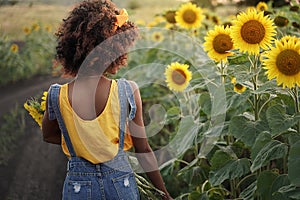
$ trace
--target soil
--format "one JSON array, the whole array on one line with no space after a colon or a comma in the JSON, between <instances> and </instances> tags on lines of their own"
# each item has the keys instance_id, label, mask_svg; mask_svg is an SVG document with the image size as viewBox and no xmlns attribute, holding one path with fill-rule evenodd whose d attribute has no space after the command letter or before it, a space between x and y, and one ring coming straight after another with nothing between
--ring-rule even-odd
<instances>
[{"instance_id":1,"label":"soil","mask_svg":"<svg viewBox=\"0 0 300 200\"><path fill-rule=\"evenodd\" d=\"M42 132L36 123L28 115L26 118L26 130L22 137L18 140L9 160L6 165L0 165L0 200L56 200L61 199L62 188L66 170L66 166L67 160L62 151L59 145L48 144L42 140ZM23 103L29 98L42 93L42 91L47 90L52 83L63 83L67 81L63 79L49 76L41 76L26 80L15 83L0 87L0 120L2 116L18 104L22 107Z\"/></svg>"}]
</instances>

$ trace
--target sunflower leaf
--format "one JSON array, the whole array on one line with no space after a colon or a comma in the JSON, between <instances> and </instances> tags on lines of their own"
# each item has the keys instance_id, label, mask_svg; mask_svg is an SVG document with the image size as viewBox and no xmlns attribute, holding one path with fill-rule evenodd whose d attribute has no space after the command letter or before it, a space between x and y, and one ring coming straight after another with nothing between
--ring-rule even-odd
<instances>
[{"instance_id":1,"label":"sunflower leaf","mask_svg":"<svg viewBox=\"0 0 300 200\"><path fill-rule=\"evenodd\" d=\"M256 195L254 195L257 188L257 181L255 181L252 183L240 193L240 197L245 200L254 200L254 196Z\"/></svg>"},{"instance_id":2,"label":"sunflower leaf","mask_svg":"<svg viewBox=\"0 0 300 200\"><path fill-rule=\"evenodd\" d=\"M290 185L290 181L288 177L289 176L285 174L281 174L283 175L280 175L276 178L272 184L271 192L274 196L277 192L278 194L278 192L281 187Z\"/></svg>"},{"instance_id":3,"label":"sunflower leaf","mask_svg":"<svg viewBox=\"0 0 300 200\"><path fill-rule=\"evenodd\" d=\"M291 147L288 158L288 174L289 178L293 184L299 187L300 185L300 176L299 172L300 160L299 154L300 150L300 141L297 142L291 146Z\"/></svg>"},{"instance_id":4,"label":"sunflower leaf","mask_svg":"<svg viewBox=\"0 0 300 200\"><path fill-rule=\"evenodd\" d=\"M272 140L271 134L268 132L261 132L263 133L259 134L255 141L255 142L251 149L251 159L254 160L254 159L258 154L263 147L269 142Z\"/></svg>"},{"instance_id":5,"label":"sunflower leaf","mask_svg":"<svg viewBox=\"0 0 300 200\"><path fill-rule=\"evenodd\" d=\"M252 172L253 172L264 166L265 166L272 160L284 157L287 153L288 152L288 148L287 144L283 143L280 142L276 140L273 140L269 142L260 150L255 158L252 158L253 162L251 168L250 168Z\"/></svg>"},{"instance_id":6,"label":"sunflower leaf","mask_svg":"<svg viewBox=\"0 0 300 200\"><path fill-rule=\"evenodd\" d=\"M257 191L259 195L260 195L262 199L272 199L272 195L271 188L272 190L272 185L274 181L277 177L278 175L271 171L263 171L259 176L257 180Z\"/></svg>"},{"instance_id":7,"label":"sunflower leaf","mask_svg":"<svg viewBox=\"0 0 300 200\"><path fill-rule=\"evenodd\" d=\"M268 130L268 128L264 122L260 120L256 121L253 121L249 119L245 116L237 116L233 117L229 125L229 130L232 135L243 142L248 146L252 146L254 144L255 140L256 137L262 132Z\"/></svg>"},{"instance_id":8,"label":"sunflower leaf","mask_svg":"<svg viewBox=\"0 0 300 200\"><path fill-rule=\"evenodd\" d=\"M266 112L266 116L271 132L272 135L276 135L286 131L287 130L297 123L300 119L300 114L292 115L287 115L286 113L286 109L282 106L284 105L277 104L276 105L269 107L267 111Z\"/></svg>"},{"instance_id":9,"label":"sunflower leaf","mask_svg":"<svg viewBox=\"0 0 300 200\"><path fill-rule=\"evenodd\" d=\"M169 144L170 152L176 156L180 156L188 149L192 146L195 138L198 133L199 128L200 128L199 124L195 123L191 115L186 117L183 117L181 121L180 120L179 128L175 136Z\"/></svg>"},{"instance_id":10,"label":"sunflower leaf","mask_svg":"<svg viewBox=\"0 0 300 200\"><path fill-rule=\"evenodd\" d=\"M246 158L241 158L243 159L233 160L229 160L224 166L217 170L211 171L209 175L209 182L213 185L219 185L223 182L228 179L232 179L241 177L246 174L250 171L250 163L248 159Z\"/></svg>"},{"instance_id":11,"label":"sunflower leaf","mask_svg":"<svg viewBox=\"0 0 300 200\"><path fill-rule=\"evenodd\" d=\"M279 193L283 194L284 196L291 197L288 199L300 199L300 188L295 186L296 185L291 184L291 185L284 186L279 189Z\"/></svg>"}]
</instances>

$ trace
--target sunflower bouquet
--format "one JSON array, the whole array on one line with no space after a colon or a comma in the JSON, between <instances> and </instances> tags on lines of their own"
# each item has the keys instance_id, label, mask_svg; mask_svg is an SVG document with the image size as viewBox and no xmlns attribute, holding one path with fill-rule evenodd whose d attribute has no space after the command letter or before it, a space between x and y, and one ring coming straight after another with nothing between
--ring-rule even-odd
<instances>
[{"instance_id":1,"label":"sunflower bouquet","mask_svg":"<svg viewBox=\"0 0 300 200\"><path fill-rule=\"evenodd\" d=\"M40 99L36 98L32 98L24 103L24 108L28 111L30 115L40 127L41 129L42 125L42 120L46 107L46 99L48 92L45 91Z\"/></svg>"}]
</instances>

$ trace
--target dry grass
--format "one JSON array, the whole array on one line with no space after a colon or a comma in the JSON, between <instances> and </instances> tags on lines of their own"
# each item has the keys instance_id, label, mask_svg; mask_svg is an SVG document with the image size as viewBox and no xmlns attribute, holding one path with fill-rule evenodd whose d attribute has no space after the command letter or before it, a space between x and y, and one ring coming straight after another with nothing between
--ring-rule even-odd
<instances>
[{"instance_id":1,"label":"dry grass","mask_svg":"<svg viewBox=\"0 0 300 200\"><path fill-rule=\"evenodd\" d=\"M24 3L11 6L6 6L0 7L0 33L4 33L6 35L12 40L19 40L24 37L23 26L30 26L35 23L40 23L46 25L50 24L55 27L56 27L67 14L71 7L63 5L43 4L38 4L36 3L32 5ZM162 13L165 10L172 8L176 8L181 2L177 0L145 0L141 1L137 0L130 0L126 1L120 0L116 0L114 1L119 7L123 7L129 9L132 4L138 5L138 8L130 11L130 20L134 21L137 20L142 20L148 22L150 22L156 14Z\"/></svg>"},{"instance_id":2,"label":"dry grass","mask_svg":"<svg viewBox=\"0 0 300 200\"><path fill-rule=\"evenodd\" d=\"M141 0L143 1L137 0L126 0L128 1L120 0L114 0L114 2L121 7L130 8L130 4L131 5L135 3L139 6L136 10L131 10L130 20L134 21L138 20L142 20L146 22L148 22L152 21L155 15L160 14L169 9L175 8L179 7L177 6L183 1L177 0Z\"/></svg>"},{"instance_id":3,"label":"dry grass","mask_svg":"<svg viewBox=\"0 0 300 200\"><path fill-rule=\"evenodd\" d=\"M32 26L32 24L36 23L40 23L46 25L51 25L55 27L59 24L62 18L66 15L69 8L65 6L54 5L40 4L35 4L31 6L27 4L19 4L14 6L6 6L0 7L0 32L3 33L9 37L9 39L22 39L24 36L23 28L26 26L28 27Z\"/></svg>"}]
</instances>

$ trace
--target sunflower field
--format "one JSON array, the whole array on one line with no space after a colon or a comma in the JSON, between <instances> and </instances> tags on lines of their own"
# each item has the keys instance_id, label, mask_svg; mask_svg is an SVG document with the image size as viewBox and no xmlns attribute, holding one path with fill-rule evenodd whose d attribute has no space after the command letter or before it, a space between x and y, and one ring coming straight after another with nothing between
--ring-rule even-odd
<instances>
[{"instance_id":1,"label":"sunflower field","mask_svg":"<svg viewBox=\"0 0 300 200\"><path fill-rule=\"evenodd\" d=\"M52 60L54 59L55 47L55 38L53 34L53 26L45 24L37 23L33 23L23 27L23 32L19 34L22 35L24 39L20 40L13 40L7 35L1 32L0 39L0 53L2 61L0 64L0 73L1 77L0 81L0 85L4 85L24 79L28 79L38 74L48 74L55 70L52 67Z\"/></svg>"},{"instance_id":2,"label":"sunflower field","mask_svg":"<svg viewBox=\"0 0 300 200\"><path fill-rule=\"evenodd\" d=\"M185 2L177 8L171 9L158 14L151 23L139 22L141 38L129 54L128 68L120 71L120 76L136 81L140 88L144 105L146 130L151 144L158 159L165 182L171 195L176 199L203 200L214 199L277 200L300 199L300 128L299 97L300 75L300 25L299 4L295 0L288 5L278 8L260 1L256 7L248 7L240 11L237 15L227 16L220 16L194 2ZM148 197L151 189L142 188L141 193Z\"/></svg>"},{"instance_id":3,"label":"sunflower field","mask_svg":"<svg viewBox=\"0 0 300 200\"><path fill-rule=\"evenodd\" d=\"M174 199L207 200L241 199L246 200L281 200L300 199L300 106L299 97L300 75L300 14L298 1L294 0L282 7L273 7L271 3L260 2L254 7L243 8L237 15L222 16L209 9L202 6L201 1L187 1L172 9L157 13L154 20L148 23L140 20L135 20L140 30L140 39L128 54L129 58L128 67L121 69L116 78L121 77L135 81L138 85L142 96L147 136L156 156L164 179L169 192ZM2 78L0 84L25 78L37 73L59 72L58 64L51 61L54 57L55 41L51 27L37 24L24 28L25 43L9 42L4 36L0 37L0 53L4 61L0 66ZM131 155L132 164L136 173L140 191L144 199L157 199L157 192L143 176L139 166ZM40 122L40 114L44 111L45 95L39 105L35 100L25 102L24 106L36 121Z\"/></svg>"}]
</instances>

